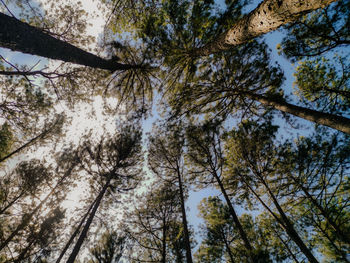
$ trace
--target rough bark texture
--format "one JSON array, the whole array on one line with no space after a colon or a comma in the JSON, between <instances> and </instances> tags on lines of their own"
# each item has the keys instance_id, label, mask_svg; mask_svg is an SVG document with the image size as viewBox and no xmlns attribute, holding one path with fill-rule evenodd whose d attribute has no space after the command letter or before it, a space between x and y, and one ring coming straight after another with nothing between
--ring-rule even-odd
<instances>
[{"instance_id":1,"label":"rough bark texture","mask_svg":"<svg viewBox=\"0 0 350 263\"><path fill-rule=\"evenodd\" d=\"M121 64L114 60L109 60L101 58L91 53L87 52L68 43L55 38L28 24L6 15L0 12L0 47L7 48L12 50L39 56L73 63L91 67L103 69L111 71L122 70L127 70L133 68L140 67L138 66Z\"/></svg>"},{"instance_id":2,"label":"rough bark texture","mask_svg":"<svg viewBox=\"0 0 350 263\"><path fill-rule=\"evenodd\" d=\"M221 51L227 50L232 46L241 44L261 35L275 30L284 24L295 21L299 17L307 12L322 8L337 0L264 0L258 7L238 21L231 29L219 36L216 40L211 42L200 48L193 50L193 56L206 56Z\"/></svg>"},{"instance_id":3,"label":"rough bark texture","mask_svg":"<svg viewBox=\"0 0 350 263\"><path fill-rule=\"evenodd\" d=\"M350 134L350 119L340 116L332 114L321 112L314 110L298 106L273 98L249 92L242 92L242 94L253 100L255 100L267 106L270 106L276 109L296 116L316 123L318 124L327 126L336 129L345 133Z\"/></svg>"}]
</instances>

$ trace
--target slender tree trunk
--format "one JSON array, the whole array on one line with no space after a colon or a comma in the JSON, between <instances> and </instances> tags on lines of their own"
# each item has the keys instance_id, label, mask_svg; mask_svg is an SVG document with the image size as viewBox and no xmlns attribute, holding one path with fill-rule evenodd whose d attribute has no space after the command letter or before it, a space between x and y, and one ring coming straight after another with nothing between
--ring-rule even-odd
<instances>
[{"instance_id":1,"label":"slender tree trunk","mask_svg":"<svg viewBox=\"0 0 350 263\"><path fill-rule=\"evenodd\" d=\"M251 261L253 261L253 259L251 256L252 254L253 256L253 249L243 228L236 213L229 197L219 177L216 173L211 174L214 176L219 186L221 191L224 196L226 202L229 208L230 213L236 226L243 241L244 245L249 253L250 253L250 257Z\"/></svg>"},{"instance_id":2,"label":"slender tree trunk","mask_svg":"<svg viewBox=\"0 0 350 263\"><path fill-rule=\"evenodd\" d=\"M284 24L292 22L305 13L324 7L337 0L265 0L255 9L241 19L227 31L220 35L213 41L208 43L202 47L192 50L192 56L206 56L221 51L227 50L233 46L241 44L246 42L261 35L275 30Z\"/></svg>"},{"instance_id":3,"label":"slender tree trunk","mask_svg":"<svg viewBox=\"0 0 350 263\"><path fill-rule=\"evenodd\" d=\"M261 175L259 176L260 180L267 190L269 195L278 211L280 215L281 219L284 223L286 232L287 232L291 239L295 242L302 252L308 259L311 263L318 263L317 259L316 259L308 248L302 240L294 228L293 225L279 204L275 196Z\"/></svg>"},{"instance_id":4,"label":"slender tree trunk","mask_svg":"<svg viewBox=\"0 0 350 263\"><path fill-rule=\"evenodd\" d=\"M4 207L0 210L0 215L6 212L6 210L10 208L13 204L17 202L18 199L22 197L25 193L25 191L23 191L11 201Z\"/></svg>"},{"instance_id":5,"label":"slender tree trunk","mask_svg":"<svg viewBox=\"0 0 350 263\"><path fill-rule=\"evenodd\" d=\"M183 189L182 180L178 165L177 166L177 172L179 188L180 196L181 207L182 217L182 221L184 229L184 234L186 251L186 255L187 263L193 263L192 258L190 242L188 227L187 222L186 212L185 207L184 194Z\"/></svg>"},{"instance_id":6,"label":"slender tree trunk","mask_svg":"<svg viewBox=\"0 0 350 263\"><path fill-rule=\"evenodd\" d=\"M288 245L277 232L275 229L274 231L278 238L282 243L287 250L288 252L296 263L299 263L298 259L296 257L289 247Z\"/></svg>"},{"instance_id":7,"label":"slender tree trunk","mask_svg":"<svg viewBox=\"0 0 350 263\"><path fill-rule=\"evenodd\" d=\"M18 153L27 147L33 144L38 140L43 138L52 131L55 127L61 120L62 117L59 117L51 126L47 128L42 132L28 141L28 142L24 144L18 148L0 159L0 163L3 162L14 155Z\"/></svg>"},{"instance_id":8,"label":"slender tree trunk","mask_svg":"<svg viewBox=\"0 0 350 263\"><path fill-rule=\"evenodd\" d=\"M0 47L7 48L12 50L39 56L73 63L91 67L103 69L111 71L122 70L127 70L133 68L137 68L140 66L121 64L114 60L109 60L101 58L91 53L87 52L68 43L55 38L50 35L45 33L41 30L10 16L0 13Z\"/></svg>"},{"instance_id":9,"label":"slender tree trunk","mask_svg":"<svg viewBox=\"0 0 350 263\"><path fill-rule=\"evenodd\" d=\"M46 202L49 198L64 181L71 173L76 165L72 165L68 170L61 178L59 181L46 197L42 200L30 214L24 216L21 222L17 227L10 235L1 245L0 243L0 251L4 248L11 242L13 238L19 234L19 232L25 228L36 213Z\"/></svg>"},{"instance_id":10,"label":"slender tree trunk","mask_svg":"<svg viewBox=\"0 0 350 263\"><path fill-rule=\"evenodd\" d=\"M66 263L74 263L75 260L86 237L90 226L93 220L97 210L100 205L104 195L110 183L112 177L110 174L107 180L96 199L95 205L94 205L90 215L73 249Z\"/></svg>"},{"instance_id":11,"label":"slender tree trunk","mask_svg":"<svg viewBox=\"0 0 350 263\"><path fill-rule=\"evenodd\" d=\"M243 176L239 174L240 178L242 178L242 180L246 185L258 199L261 203L271 214L276 220L285 230L290 238L294 241L302 252L308 259L311 263L319 263L308 248L306 246L300 237L295 230L292 224L289 220L280 206L277 200L264 180L261 175L258 175L258 176L260 180L267 190L269 195L270 196L280 215L280 217L277 217L277 216L265 203L249 184L244 178Z\"/></svg>"},{"instance_id":12,"label":"slender tree trunk","mask_svg":"<svg viewBox=\"0 0 350 263\"><path fill-rule=\"evenodd\" d=\"M63 249L60 254L57 260L56 259L56 263L59 263L70 246L75 238L78 234L80 230L81 227L85 221L90 212L94 205L96 201L96 198L90 206L88 210L85 214L81 220L79 224L73 233Z\"/></svg>"},{"instance_id":13,"label":"slender tree trunk","mask_svg":"<svg viewBox=\"0 0 350 263\"><path fill-rule=\"evenodd\" d=\"M230 247L226 237L224 233L222 233L222 237L224 241L227 252L228 252L231 263L234 263L234 258Z\"/></svg>"},{"instance_id":14,"label":"slender tree trunk","mask_svg":"<svg viewBox=\"0 0 350 263\"><path fill-rule=\"evenodd\" d=\"M240 91L241 94L253 100L255 100L267 106L270 106L276 109L293 115L310 121L318 124L323 125L336 129L345 133L350 134L350 119L340 116L332 114L321 112L314 110L298 106L282 101L278 99L257 94L247 91Z\"/></svg>"},{"instance_id":15,"label":"slender tree trunk","mask_svg":"<svg viewBox=\"0 0 350 263\"><path fill-rule=\"evenodd\" d=\"M321 214L327 221L332 227L334 229L335 233L339 238L341 240L349 244L350 244L350 238L345 234L346 232L341 231L341 230L334 220L333 221L329 213L325 210L323 206L320 205L317 201L308 191L297 179L292 176L290 176L295 183L300 187L306 196L311 202L321 213Z\"/></svg>"}]
</instances>

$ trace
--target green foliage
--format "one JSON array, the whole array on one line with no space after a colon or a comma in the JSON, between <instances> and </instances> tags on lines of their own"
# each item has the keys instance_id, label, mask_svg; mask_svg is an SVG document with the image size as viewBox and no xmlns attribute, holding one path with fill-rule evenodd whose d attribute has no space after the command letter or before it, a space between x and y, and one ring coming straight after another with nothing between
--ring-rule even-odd
<instances>
[{"instance_id":1,"label":"green foliage","mask_svg":"<svg viewBox=\"0 0 350 263\"><path fill-rule=\"evenodd\" d=\"M5 124L1 125L0 132L0 158L4 157L5 156L10 152L12 144L13 144L14 136L10 126L8 123L3 123Z\"/></svg>"},{"instance_id":2,"label":"green foliage","mask_svg":"<svg viewBox=\"0 0 350 263\"><path fill-rule=\"evenodd\" d=\"M323 58L316 58L313 60L308 60L300 62L295 74L296 79L295 83L296 87L295 91L300 98L307 104L313 104L318 108L331 113L347 113L350 106L350 89L349 91L350 83L350 65L339 57L335 56L332 62L328 59ZM337 66L333 61L338 61Z\"/></svg>"},{"instance_id":3,"label":"green foliage","mask_svg":"<svg viewBox=\"0 0 350 263\"><path fill-rule=\"evenodd\" d=\"M95 244L93 248L90 249L90 254L92 259L87 262L92 263L96 262L101 263L115 263L122 262L120 260L123 255L123 253L126 241L126 237L119 235L115 232L110 233L108 232L104 232L101 237L97 244Z\"/></svg>"},{"instance_id":4,"label":"green foliage","mask_svg":"<svg viewBox=\"0 0 350 263\"><path fill-rule=\"evenodd\" d=\"M347 47L350 43L350 21L349 16L350 4L350 0L345 0L343 1L337 1L329 6L315 11L300 18L300 20L293 23L287 27L286 37L283 40L280 49L290 58L299 60L305 56L318 56L330 50L343 46Z\"/></svg>"}]
</instances>

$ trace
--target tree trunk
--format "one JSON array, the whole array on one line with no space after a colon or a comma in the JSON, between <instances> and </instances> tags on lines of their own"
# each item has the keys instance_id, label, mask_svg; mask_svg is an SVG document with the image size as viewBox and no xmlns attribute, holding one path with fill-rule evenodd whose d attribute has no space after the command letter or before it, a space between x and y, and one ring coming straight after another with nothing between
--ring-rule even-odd
<instances>
[{"instance_id":1,"label":"tree trunk","mask_svg":"<svg viewBox=\"0 0 350 263\"><path fill-rule=\"evenodd\" d=\"M184 229L184 233L186 252L186 257L187 263L192 263L192 256L191 251L189 234L186 215L184 197L183 188L181 175L179 169L178 165L177 167L177 172L179 188L181 205L182 219Z\"/></svg>"},{"instance_id":2,"label":"tree trunk","mask_svg":"<svg viewBox=\"0 0 350 263\"><path fill-rule=\"evenodd\" d=\"M287 233L290 237L297 245L301 251L307 258L311 263L318 263L317 259L316 259L295 230L292 223L291 222L288 218L279 204L275 196L261 175L260 176L260 180L267 190L269 195L278 211L283 222Z\"/></svg>"},{"instance_id":3,"label":"tree trunk","mask_svg":"<svg viewBox=\"0 0 350 263\"><path fill-rule=\"evenodd\" d=\"M298 180L292 176L290 176L295 183L301 188L305 195L311 202L321 213L321 214L332 227L334 229L336 236L338 236L339 239L349 244L350 244L350 239L346 234L346 232L341 231L341 230L334 220L331 217L331 216L327 210L321 205L318 202Z\"/></svg>"},{"instance_id":4,"label":"tree trunk","mask_svg":"<svg viewBox=\"0 0 350 263\"><path fill-rule=\"evenodd\" d=\"M94 205L90 215L73 249L66 263L74 263L75 260L86 237L90 226L93 220L97 210L100 205L104 195L110 183L112 177L110 174L107 180L102 189L96 199L95 205Z\"/></svg>"},{"instance_id":5,"label":"tree trunk","mask_svg":"<svg viewBox=\"0 0 350 263\"><path fill-rule=\"evenodd\" d=\"M241 44L246 42L261 35L275 30L284 24L292 22L305 13L324 7L337 0L265 0L255 9L241 19L227 31L220 35L213 41L208 43L202 47L193 50L192 55L196 57L199 56L206 56L221 51L228 50L233 46Z\"/></svg>"},{"instance_id":6,"label":"tree trunk","mask_svg":"<svg viewBox=\"0 0 350 263\"><path fill-rule=\"evenodd\" d=\"M234 259L230 246L226 237L224 233L222 233L222 237L224 241L227 252L228 252L231 263L234 263Z\"/></svg>"},{"instance_id":7,"label":"tree trunk","mask_svg":"<svg viewBox=\"0 0 350 263\"><path fill-rule=\"evenodd\" d=\"M36 207L30 214L24 216L21 223L18 226L2 244L0 244L0 251L4 248L11 242L14 237L18 235L20 231L24 229L28 224L35 214L46 202L49 198L63 182L71 173L75 166L76 165L72 165L68 170L61 178L59 181L50 192Z\"/></svg>"},{"instance_id":8,"label":"tree trunk","mask_svg":"<svg viewBox=\"0 0 350 263\"><path fill-rule=\"evenodd\" d=\"M31 139L29 141L18 148L0 159L0 163L3 162L14 155L18 153L27 147L34 143L38 140L43 138L54 129L56 125L60 122L61 118L58 118L50 127L46 129L38 135Z\"/></svg>"},{"instance_id":9,"label":"tree trunk","mask_svg":"<svg viewBox=\"0 0 350 263\"><path fill-rule=\"evenodd\" d=\"M278 99L257 94L247 91L240 91L241 94L253 100L255 100L267 106L270 106L276 109L293 115L310 121L318 124L323 125L336 129L345 133L350 134L350 119L340 116L328 113L326 113L306 108L294 105Z\"/></svg>"},{"instance_id":10,"label":"tree trunk","mask_svg":"<svg viewBox=\"0 0 350 263\"><path fill-rule=\"evenodd\" d=\"M319 263L308 248L307 247L298 234L295 230L292 224L289 220L280 206L277 200L264 180L261 175L258 175L258 176L260 180L267 190L268 194L271 198L278 211L281 217L277 217L277 216L265 203L244 178L245 177L239 174L240 178L242 178L242 180L252 192L258 199L261 203L271 214L287 233L290 238L295 242L301 251L308 259L311 263Z\"/></svg>"},{"instance_id":11,"label":"tree trunk","mask_svg":"<svg viewBox=\"0 0 350 263\"><path fill-rule=\"evenodd\" d=\"M219 177L216 173L212 173L215 178L219 186L221 191L224 196L226 202L229 208L230 213L242 239L245 247L246 247L247 251L249 254L250 259L253 263L253 259L251 255L253 255L253 249L243 228L236 213L229 197L227 194L225 189Z\"/></svg>"},{"instance_id":12,"label":"tree trunk","mask_svg":"<svg viewBox=\"0 0 350 263\"><path fill-rule=\"evenodd\" d=\"M74 239L78 234L82 225L89 214L94 205L96 201L96 198L90 206L88 210L85 214L81 220L79 224L73 233L63 249L60 254L57 260L56 259L56 263L59 263L68 249L72 243Z\"/></svg>"},{"instance_id":13,"label":"tree trunk","mask_svg":"<svg viewBox=\"0 0 350 263\"><path fill-rule=\"evenodd\" d=\"M50 35L43 32L41 30L10 16L0 13L0 47L7 48L12 50L57 60L60 60L86 66L108 70L113 72L117 70L126 70L140 67L137 65L128 65L119 63L114 60L109 60L101 58L91 53L87 52L68 43L55 38Z\"/></svg>"}]
</instances>

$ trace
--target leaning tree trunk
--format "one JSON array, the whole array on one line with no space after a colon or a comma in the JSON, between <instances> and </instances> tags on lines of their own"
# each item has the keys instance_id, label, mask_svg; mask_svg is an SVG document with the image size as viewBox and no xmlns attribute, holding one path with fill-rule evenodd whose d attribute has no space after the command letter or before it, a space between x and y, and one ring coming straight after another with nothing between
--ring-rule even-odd
<instances>
[{"instance_id":1,"label":"leaning tree trunk","mask_svg":"<svg viewBox=\"0 0 350 263\"><path fill-rule=\"evenodd\" d=\"M60 185L70 176L72 172L75 167L74 163L65 173L56 184L53 188L46 196L35 208L32 212L24 216L21 222L5 241L1 244L0 245L0 251L6 247L12 240L12 239L20 233L30 222L30 221L33 217L41 208L47 201L55 192Z\"/></svg>"},{"instance_id":2,"label":"leaning tree trunk","mask_svg":"<svg viewBox=\"0 0 350 263\"><path fill-rule=\"evenodd\" d=\"M301 238L295 229L292 223L284 212L280 205L279 204L275 196L265 181L262 177L263 176L259 176L262 183L265 187L271 199L278 211L279 212L281 221L283 221L285 228L286 231L289 236L297 245L301 251L307 258L311 263L318 263L318 261L314 256L311 251L306 245Z\"/></svg>"},{"instance_id":3,"label":"leaning tree trunk","mask_svg":"<svg viewBox=\"0 0 350 263\"><path fill-rule=\"evenodd\" d=\"M107 181L104 185L96 199L96 200L90 215L73 249L66 263L74 263L77 256L84 241L86 237L91 224L93 220L97 210L100 205L104 195L110 184L111 179L111 175L109 175L109 177Z\"/></svg>"},{"instance_id":4,"label":"leaning tree trunk","mask_svg":"<svg viewBox=\"0 0 350 263\"><path fill-rule=\"evenodd\" d=\"M322 112L302 107L288 103L272 97L269 97L247 91L240 91L241 94L253 100L255 100L267 106L270 106L276 109L293 115L310 121L318 124L323 125L336 129L345 133L350 134L350 119L337 115Z\"/></svg>"},{"instance_id":5,"label":"leaning tree trunk","mask_svg":"<svg viewBox=\"0 0 350 263\"><path fill-rule=\"evenodd\" d=\"M138 65L133 65L121 64L114 60L109 60L101 58L91 53L87 52L68 43L55 38L41 30L19 20L2 13L0 13L0 47L7 48L12 50L57 60L60 60L91 67L103 69L111 71L122 70L126 70L139 67Z\"/></svg>"},{"instance_id":6,"label":"leaning tree trunk","mask_svg":"<svg viewBox=\"0 0 350 263\"><path fill-rule=\"evenodd\" d=\"M249 255L248 256L250 261L253 262L253 249L249 241L246 233L243 227L240 222L238 217L233 206L229 197L218 174L214 173L212 175L216 180L224 197L229 209L231 215L236 227L238 228L238 231L243 241L245 248L246 248Z\"/></svg>"},{"instance_id":7,"label":"leaning tree trunk","mask_svg":"<svg viewBox=\"0 0 350 263\"><path fill-rule=\"evenodd\" d=\"M69 248L70 246L73 242L75 238L78 234L83 224L90 213L90 212L94 206L96 201L96 199L95 199L90 206L88 210L80 221L80 222L68 241L63 249L60 254L57 260L56 259L56 263L60 263L61 260L66 252Z\"/></svg>"},{"instance_id":8,"label":"leaning tree trunk","mask_svg":"<svg viewBox=\"0 0 350 263\"><path fill-rule=\"evenodd\" d=\"M35 143L39 140L44 139L48 134L54 130L54 129L59 123L62 119L63 118L58 118L51 126L45 129L39 134L31 139L27 142L21 146L14 150L12 152L1 158L0 159L0 163L3 162L14 155L20 152L27 147L28 147Z\"/></svg>"},{"instance_id":9,"label":"leaning tree trunk","mask_svg":"<svg viewBox=\"0 0 350 263\"><path fill-rule=\"evenodd\" d=\"M213 41L208 43L202 47L192 50L192 56L206 56L216 52L227 50L233 46L241 44L261 35L275 30L284 24L292 22L305 13L324 7L337 0L265 0L255 9L241 19L227 31L220 35Z\"/></svg>"}]
</instances>

